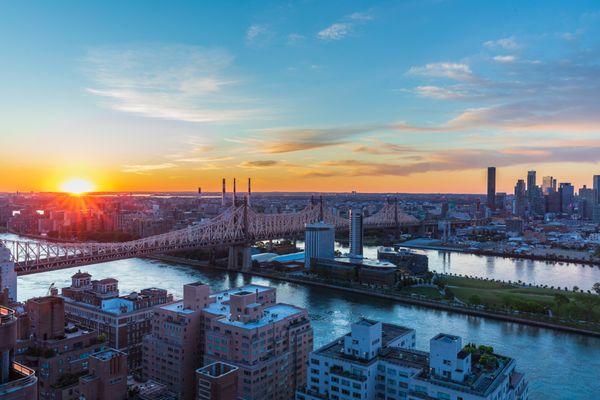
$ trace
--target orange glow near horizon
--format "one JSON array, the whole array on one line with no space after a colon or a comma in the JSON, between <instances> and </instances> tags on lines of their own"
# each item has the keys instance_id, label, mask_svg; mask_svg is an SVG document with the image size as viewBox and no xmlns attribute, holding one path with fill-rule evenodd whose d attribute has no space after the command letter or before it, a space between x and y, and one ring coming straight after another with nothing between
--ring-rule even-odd
<instances>
[{"instance_id":1,"label":"orange glow near horizon","mask_svg":"<svg viewBox=\"0 0 600 400\"><path fill-rule=\"evenodd\" d=\"M67 193L78 196L95 190L94 184L87 180L80 178L74 178L66 181L61 184L60 190Z\"/></svg>"}]
</instances>

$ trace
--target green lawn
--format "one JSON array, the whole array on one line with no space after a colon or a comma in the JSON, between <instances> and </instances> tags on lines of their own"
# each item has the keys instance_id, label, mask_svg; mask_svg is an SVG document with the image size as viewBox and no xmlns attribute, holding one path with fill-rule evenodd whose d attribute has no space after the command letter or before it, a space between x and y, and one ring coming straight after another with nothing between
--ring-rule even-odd
<instances>
[{"instance_id":1,"label":"green lawn","mask_svg":"<svg viewBox=\"0 0 600 400\"><path fill-rule=\"evenodd\" d=\"M443 279L456 298L466 303L472 303L476 300L487 307L503 308L509 307L515 310L544 314L548 314L548 310L552 310L553 314L562 318L600 322L600 296L593 294L572 292L546 288L524 287L514 284L501 283L461 277L444 276ZM565 296L569 300L562 305L557 302L557 295Z\"/></svg>"}]
</instances>

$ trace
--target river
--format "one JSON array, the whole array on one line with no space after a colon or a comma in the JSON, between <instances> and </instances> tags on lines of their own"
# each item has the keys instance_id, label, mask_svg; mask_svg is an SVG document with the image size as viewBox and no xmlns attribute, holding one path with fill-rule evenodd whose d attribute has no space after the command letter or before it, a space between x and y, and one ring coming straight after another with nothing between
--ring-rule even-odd
<instances>
[{"instance_id":1,"label":"river","mask_svg":"<svg viewBox=\"0 0 600 400\"><path fill-rule=\"evenodd\" d=\"M292 304L309 309L315 336L315 347L320 346L348 331L351 323L361 317L383 320L415 328L417 332L417 345L419 349L427 350L429 339L440 331L462 336L464 341L493 346L497 352L516 358L519 369L525 372L530 380L531 399L593 399L600 391L600 339L528 326L396 303L392 301L327 289L214 270L195 270L186 266L141 259L129 259L88 266L84 268L96 278L113 277L118 278L121 292L126 293L153 286L165 288L176 296L181 297L183 284L199 280L208 284L215 290L251 283L273 286L277 289L278 301ZM35 296L45 295L52 282L58 287L67 286L75 269L70 269L19 277L19 298L23 300ZM482 273L499 269L508 259L496 260L492 269L482 266ZM456 256L471 256L452 253L452 272L461 273ZM437 262L437 252L432 252L433 256L430 266ZM542 275L544 271L538 270L535 276ZM490 257L480 257L484 261ZM515 264L513 270L520 268ZM569 284L560 282L561 286Z\"/></svg>"}]
</instances>

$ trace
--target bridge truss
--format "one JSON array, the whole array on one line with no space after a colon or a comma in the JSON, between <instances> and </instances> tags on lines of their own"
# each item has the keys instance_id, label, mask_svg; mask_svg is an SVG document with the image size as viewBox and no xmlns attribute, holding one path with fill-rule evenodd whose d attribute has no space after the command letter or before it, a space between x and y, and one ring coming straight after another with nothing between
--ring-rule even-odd
<instances>
[{"instance_id":1,"label":"bridge truss","mask_svg":"<svg viewBox=\"0 0 600 400\"><path fill-rule=\"evenodd\" d=\"M306 224L322 221L334 225L337 230L348 230L348 220L340 217L329 208L323 208L322 203L310 205L302 211L295 213L263 214L254 211L246 205L230 208L223 213L206 222L166 233L126 242L114 243L58 243L47 241L28 241L0 239L0 243L9 249L18 276L84 265L149 255L194 249L233 245L277 238L296 236L304 232ZM364 218L364 228L388 228L419 225L419 221L414 217L402 212L396 204L386 204L377 214Z\"/></svg>"}]
</instances>

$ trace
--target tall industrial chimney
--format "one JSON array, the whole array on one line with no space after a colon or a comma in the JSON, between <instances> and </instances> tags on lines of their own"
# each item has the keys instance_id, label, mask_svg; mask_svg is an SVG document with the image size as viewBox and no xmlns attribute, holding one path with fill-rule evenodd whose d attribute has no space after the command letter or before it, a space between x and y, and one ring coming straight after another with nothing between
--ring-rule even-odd
<instances>
[{"instance_id":1,"label":"tall industrial chimney","mask_svg":"<svg viewBox=\"0 0 600 400\"><path fill-rule=\"evenodd\" d=\"M237 205L236 198L236 178L234 178L233 181L233 202L232 202L234 207L238 206Z\"/></svg>"},{"instance_id":2,"label":"tall industrial chimney","mask_svg":"<svg viewBox=\"0 0 600 400\"><path fill-rule=\"evenodd\" d=\"M222 206L225 206L225 202L226 186L226 180L224 177L222 180Z\"/></svg>"},{"instance_id":3,"label":"tall industrial chimney","mask_svg":"<svg viewBox=\"0 0 600 400\"><path fill-rule=\"evenodd\" d=\"M251 193L251 178L248 178L248 185L247 202L248 206L250 205Z\"/></svg>"}]
</instances>

